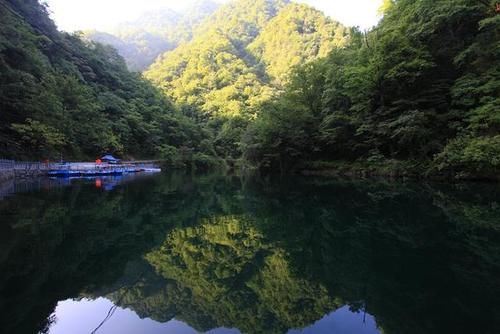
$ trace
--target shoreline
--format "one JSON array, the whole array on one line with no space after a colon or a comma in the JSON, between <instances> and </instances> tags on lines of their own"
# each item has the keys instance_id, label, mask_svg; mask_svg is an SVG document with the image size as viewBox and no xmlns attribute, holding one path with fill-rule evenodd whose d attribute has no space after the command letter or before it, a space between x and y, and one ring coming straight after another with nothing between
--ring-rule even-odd
<instances>
[{"instance_id":1,"label":"shoreline","mask_svg":"<svg viewBox=\"0 0 500 334\"><path fill-rule=\"evenodd\" d=\"M421 180L455 182L479 182L500 183L500 175L482 175L480 174L474 175L458 172L444 172L430 171L426 165L405 161L391 161L379 163L349 162L313 162L301 165L295 169L294 173L305 176L332 177L367 178L403 179L414 180Z\"/></svg>"}]
</instances>

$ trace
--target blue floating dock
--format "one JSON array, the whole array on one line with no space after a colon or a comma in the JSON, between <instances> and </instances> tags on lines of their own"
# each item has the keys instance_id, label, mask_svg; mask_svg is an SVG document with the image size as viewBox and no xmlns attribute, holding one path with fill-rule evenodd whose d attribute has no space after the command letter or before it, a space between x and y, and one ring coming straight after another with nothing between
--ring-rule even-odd
<instances>
[{"instance_id":1,"label":"blue floating dock","mask_svg":"<svg viewBox=\"0 0 500 334\"><path fill-rule=\"evenodd\" d=\"M134 167L118 168L115 167L111 168L102 168L80 169L57 169L48 171L48 176L53 177L71 177L94 176L112 176L121 175L129 173L138 173L144 170L141 168L132 168Z\"/></svg>"}]
</instances>

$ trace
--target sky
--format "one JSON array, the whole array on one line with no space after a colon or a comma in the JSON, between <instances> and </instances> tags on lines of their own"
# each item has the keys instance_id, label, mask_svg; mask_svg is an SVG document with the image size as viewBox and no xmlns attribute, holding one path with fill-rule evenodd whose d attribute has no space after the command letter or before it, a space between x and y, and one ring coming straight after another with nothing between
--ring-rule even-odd
<instances>
[{"instance_id":1,"label":"sky","mask_svg":"<svg viewBox=\"0 0 500 334\"><path fill-rule=\"evenodd\" d=\"M110 30L119 23L136 19L144 12L166 7L179 11L190 5L197 0L45 0L49 6L52 17L61 30L70 31L91 29L102 30ZM363 29L367 29L378 23L377 11L383 0L298 0L297 2L305 3L323 11L334 19L346 25L353 26L359 26ZM223 3L232 0L214 0Z\"/></svg>"}]
</instances>

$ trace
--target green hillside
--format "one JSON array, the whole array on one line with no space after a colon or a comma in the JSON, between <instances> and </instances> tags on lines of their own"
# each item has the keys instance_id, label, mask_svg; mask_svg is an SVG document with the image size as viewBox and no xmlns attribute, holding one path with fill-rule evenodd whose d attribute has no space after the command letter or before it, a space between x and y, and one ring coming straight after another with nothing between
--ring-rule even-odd
<instances>
[{"instance_id":1,"label":"green hillside","mask_svg":"<svg viewBox=\"0 0 500 334\"><path fill-rule=\"evenodd\" d=\"M318 58L326 57L334 48L343 47L348 43L349 29L327 17L321 12L305 5L291 3L267 24L257 37L247 48L248 52L263 65L274 84L282 84L286 81L290 71L294 66L301 65Z\"/></svg>"},{"instance_id":2,"label":"green hillside","mask_svg":"<svg viewBox=\"0 0 500 334\"><path fill-rule=\"evenodd\" d=\"M105 45L109 45L116 49L119 54L125 59L128 69L135 71L142 71L155 61L158 56L168 50L175 48L176 44L157 34L142 30L124 31L119 34L115 35L109 33L92 30L83 32L83 36L88 40L97 42Z\"/></svg>"},{"instance_id":3,"label":"green hillside","mask_svg":"<svg viewBox=\"0 0 500 334\"><path fill-rule=\"evenodd\" d=\"M291 68L325 56L334 48L344 46L349 39L349 30L311 7L280 0L263 0L259 1L239 0L224 5L199 25L195 32L193 40L159 57L155 63L145 72L145 76L177 103L190 110L195 116L205 122L214 134L215 149L220 156L236 158L241 155L239 142L245 127L256 115L261 105L278 93L286 79Z\"/></svg>"},{"instance_id":4,"label":"green hillside","mask_svg":"<svg viewBox=\"0 0 500 334\"><path fill-rule=\"evenodd\" d=\"M209 0L201 0L196 2L189 8L184 11L179 13L168 8L164 8L142 14L138 19L120 24L115 28L105 32L101 31L85 31L84 35L89 39L104 44L112 45L125 60L129 69L135 71L143 71L153 63L158 56L167 51L172 50L180 44L191 40L193 35L193 31L205 18L211 14L218 8L218 4Z\"/></svg>"},{"instance_id":5,"label":"green hillside","mask_svg":"<svg viewBox=\"0 0 500 334\"><path fill-rule=\"evenodd\" d=\"M292 67L325 56L335 47L340 47L346 44L348 39L348 29L324 16L322 13L304 5L293 4L282 1L250 1L245 0L231 3L223 7L201 25L199 31L194 40L160 57L146 73L147 77L177 101L197 106L205 113L212 115L235 116L250 112L255 104L253 98L263 96L261 86L268 86L268 91L274 89L274 79L284 81Z\"/></svg>"},{"instance_id":6,"label":"green hillside","mask_svg":"<svg viewBox=\"0 0 500 334\"><path fill-rule=\"evenodd\" d=\"M259 168L290 170L302 169L314 173L339 173L404 176L409 175L421 177L432 175L460 178L497 178L500 173L500 16L494 1L455 0L451 1L385 1L384 19L369 33L353 32L351 41L346 47L334 50L326 58L304 66L294 71L291 81L282 94L260 109L259 115L246 132L243 145L246 159Z\"/></svg>"},{"instance_id":7,"label":"green hillside","mask_svg":"<svg viewBox=\"0 0 500 334\"><path fill-rule=\"evenodd\" d=\"M93 158L105 152L114 152L121 155L137 157L170 156L181 147L192 155L205 136L200 128L186 117L181 115L175 106L139 75L128 71L122 58L110 47L80 39L78 35L71 35L59 32L48 16L46 8L35 0L25 1L12 0L0 2L0 99L1 103L0 124L0 156L30 159L58 159L62 156L69 158Z\"/></svg>"},{"instance_id":8,"label":"green hillside","mask_svg":"<svg viewBox=\"0 0 500 334\"><path fill-rule=\"evenodd\" d=\"M311 7L284 0L235 0L219 6L204 0L179 17L170 11L159 11L122 26L116 35L94 32L94 38L116 46L118 50L91 41L87 35L70 35L57 31L44 6L34 0L24 1L1 1L0 43L1 155L9 157L45 158L63 154L73 157L95 156L96 152L109 151L131 156L161 157L180 166L193 158L206 167L215 160L268 171L347 174L497 179L500 174L500 65L500 16L495 1L455 0L451 1L409 0L386 0L382 8L383 17L377 26L366 32L343 26ZM130 67L143 68L156 59L142 75L129 73L119 53L127 58Z\"/></svg>"}]
</instances>

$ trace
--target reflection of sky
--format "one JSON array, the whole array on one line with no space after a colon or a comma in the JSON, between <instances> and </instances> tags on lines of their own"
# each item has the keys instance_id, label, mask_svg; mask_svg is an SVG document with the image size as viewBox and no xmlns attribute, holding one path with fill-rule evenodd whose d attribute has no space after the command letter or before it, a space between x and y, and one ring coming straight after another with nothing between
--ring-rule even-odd
<instances>
[{"instance_id":1,"label":"reflection of sky","mask_svg":"<svg viewBox=\"0 0 500 334\"><path fill-rule=\"evenodd\" d=\"M287 333L290 334L344 334L374 334L381 333L377 329L374 317L368 314L358 313L354 313L350 311L348 306L346 306L326 316L312 325L302 330L292 330Z\"/></svg>"},{"instance_id":2,"label":"reflection of sky","mask_svg":"<svg viewBox=\"0 0 500 334\"><path fill-rule=\"evenodd\" d=\"M114 305L109 300L102 298L95 300L83 300L79 301L69 300L58 303L55 313L56 322L50 329L50 334L89 334L99 325ZM117 308L110 319L106 322L102 326L96 333L105 334L192 334L199 333L181 321L173 320L166 323L160 323L150 319L140 319L132 310ZM363 322L363 313L356 313L350 312L348 307L343 307L302 330L290 330L288 334L324 334L328 333L343 334L376 334L380 333L376 328L375 318L367 314ZM220 328L207 332L211 334L238 334L239 330Z\"/></svg>"}]
</instances>

